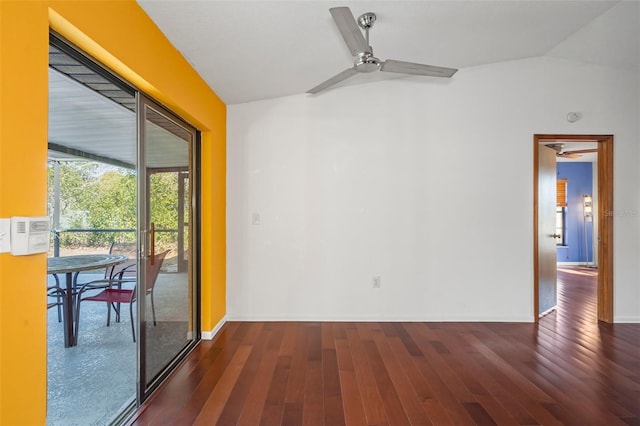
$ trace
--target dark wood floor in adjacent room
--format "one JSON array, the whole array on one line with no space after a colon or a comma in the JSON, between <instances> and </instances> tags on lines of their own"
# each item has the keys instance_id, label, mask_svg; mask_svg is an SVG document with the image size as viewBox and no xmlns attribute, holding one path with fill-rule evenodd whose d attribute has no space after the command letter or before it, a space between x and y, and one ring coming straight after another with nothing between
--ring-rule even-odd
<instances>
[{"instance_id":1,"label":"dark wood floor in adjacent room","mask_svg":"<svg viewBox=\"0 0 640 426\"><path fill-rule=\"evenodd\" d=\"M507 323L295 323L233 322L226 323L214 341L202 341L170 380L141 411L133 424L140 425L354 425L640 425L640 324L598 324L596 320L596 279L594 270L574 268L559 271L559 309L540 320L539 324Z\"/></svg>"}]
</instances>

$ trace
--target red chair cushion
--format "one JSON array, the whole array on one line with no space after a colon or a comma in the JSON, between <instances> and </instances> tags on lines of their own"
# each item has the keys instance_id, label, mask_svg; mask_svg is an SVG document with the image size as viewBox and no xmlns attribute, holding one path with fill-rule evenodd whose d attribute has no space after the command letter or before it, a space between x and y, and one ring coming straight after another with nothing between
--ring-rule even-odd
<instances>
[{"instance_id":1,"label":"red chair cushion","mask_svg":"<svg viewBox=\"0 0 640 426\"><path fill-rule=\"evenodd\" d=\"M131 302L133 290L129 289L107 289L94 296L87 297L82 299L83 300L98 301L116 303L129 303Z\"/></svg>"}]
</instances>

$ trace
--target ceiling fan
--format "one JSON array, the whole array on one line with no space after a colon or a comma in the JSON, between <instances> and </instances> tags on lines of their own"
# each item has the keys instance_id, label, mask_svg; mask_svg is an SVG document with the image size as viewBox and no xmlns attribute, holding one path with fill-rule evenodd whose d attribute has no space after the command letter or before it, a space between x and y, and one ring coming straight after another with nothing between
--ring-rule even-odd
<instances>
[{"instance_id":1,"label":"ceiling fan","mask_svg":"<svg viewBox=\"0 0 640 426\"><path fill-rule=\"evenodd\" d=\"M344 40L355 59L353 67L346 69L333 77L307 91L307 93L315 94L351 77L358 73L367 73L377 71L418 75L450 78L458 69L440 67L422 64L393 60L382 61L373 55L373 50L369 43L369 30L377 19L375 13L369 12L360 15L357 21L348 7L336 7L329 10ZM360 28L365 31L366 39L361 32Z\"/></svg>"},{"instance_id":2,"label":"ceiling fan","mask_svg":"<svg viewBox=\"0 0 640 426\"><path fill-rule=\"evenodd\" d=\"M546 146L555 150L556 152L556 156L564 158L575 159L579 158L582 156L581 154L597 152L597 149L586 149L567 151L565 149L565 144L550 144Z\"/></svg>"}]
</instances>

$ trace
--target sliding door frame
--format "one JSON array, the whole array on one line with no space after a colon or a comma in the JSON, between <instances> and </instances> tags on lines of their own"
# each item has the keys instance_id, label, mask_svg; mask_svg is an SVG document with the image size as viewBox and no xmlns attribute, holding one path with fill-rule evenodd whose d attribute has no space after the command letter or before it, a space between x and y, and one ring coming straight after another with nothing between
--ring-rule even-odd
<instances>
[{"instance_id":1,"label":"sliding door frame","mask_svg":"<svg viewBox=\"0 0 640 426\"><path fill-rule=\"evenodd\" d=\"M188 247L188 257L190 261L188 274L192 291L191 304L192 317L189 322L191 325L192 339L149 384L146 376L147 344L146 321L141 319L146 319L146 297L138 297L136 326L137 330L137 406L140 407L168 376L189 352L193 349L200 339L200 284L199 245L200 213L199 168L200 136L197 129L172 112L138 90L136 97L138 158L137 159L138 187L138 218L137 222L138 240L138 283L146 283L146 262L151 246L150 229L145 229L151 218L150 203L150 172L146 166L146 156L147 152L146 139L147 107L188 132L191 137L188 148L189 156L189 225L190 241Z\"/></svg>"}]
</instances>

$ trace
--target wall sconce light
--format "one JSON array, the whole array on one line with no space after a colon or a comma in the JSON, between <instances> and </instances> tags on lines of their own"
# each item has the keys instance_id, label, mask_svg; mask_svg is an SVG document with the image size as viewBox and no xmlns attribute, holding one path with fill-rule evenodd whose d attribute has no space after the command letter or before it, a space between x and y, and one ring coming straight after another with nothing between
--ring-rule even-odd
<instances>
[{"instance_id":1,"label":"wall sconce light","mask_svg":"<svg viewBox=\"0 0 640 426\"><path fill-rule=\"evenodd\" d=\"M586 265L584 266L590 267L590 259L588 243L588 233L587 235L588 228L587 223L593 221L593 200L591 195L583 195L583 204L584 220L583 218L584 234L583 232L585 247L584 245L585 251ZM593 233L593 227L592 230Z\"/></svg>"},{"instance_id":2,"label":"wall sconce light","mask_svg":"<svg viewBox=\"0 0 640 426\"><path fill-rule=\"evenodd\" d=\"M590 195L584 195L583 198L583 205L584 217L587 218L591 218L593 214L592 205L592 196Z\"/></svg>"}]
</instances>

